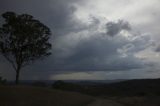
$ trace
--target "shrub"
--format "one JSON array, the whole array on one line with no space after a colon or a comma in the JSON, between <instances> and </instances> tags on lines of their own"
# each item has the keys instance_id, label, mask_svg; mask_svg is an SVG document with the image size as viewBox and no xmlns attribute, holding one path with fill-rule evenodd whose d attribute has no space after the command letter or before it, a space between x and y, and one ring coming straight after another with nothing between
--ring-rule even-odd
<instances>
[{"instance_id":1,"label":"shrub","mask_svg":"<svg viewBox=\"0 0 160 106\"><path fill-rule=\"evenodd\" d=\"M2 78L1 76L0 78L0 85L6 84L7 80Z\"/></svg>"}]
</instances>

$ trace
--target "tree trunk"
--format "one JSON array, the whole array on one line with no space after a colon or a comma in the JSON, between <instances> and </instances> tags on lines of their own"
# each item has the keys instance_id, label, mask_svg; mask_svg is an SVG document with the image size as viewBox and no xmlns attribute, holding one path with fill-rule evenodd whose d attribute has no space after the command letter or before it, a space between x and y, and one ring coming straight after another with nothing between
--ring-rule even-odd
<instances>
[{"instance_id":1,"label":"tree trunk","mask_svg":"<svg viewBox=\"0 0 160 106\"><path fill-rule=\"evenodd\" d=\"M19 84L19 80L20 68L17 68L16 73L16 77L15 84L18 85Z\"/></svg>"}]
</instances>

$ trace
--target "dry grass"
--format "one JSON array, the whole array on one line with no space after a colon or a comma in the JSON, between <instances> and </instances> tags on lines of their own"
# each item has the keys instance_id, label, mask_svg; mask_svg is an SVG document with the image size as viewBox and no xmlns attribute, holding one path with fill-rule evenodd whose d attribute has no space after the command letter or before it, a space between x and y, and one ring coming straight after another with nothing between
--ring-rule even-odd
<instances>
[{"instance_id":1,"label":"dry grass","mask_svg":"<svg viewBox=\"0 0 160 106\"><path fill-rule=\"evenodd\" d=\"M95 97L95 98L90 96L81 94L79 93L64 91L56 90L48 88L33 87L23 86L0 86L0 106L107 106L105 105L110 106L160 106L160 97L158 96L139 96L141 97L135 96L127 97L122 96L108 97L99 98Z\"/></svg>"},{"instance_id":2,"label":"dry grass","mask_svg":"<svg viewBox=\"0 0 160 106\"><path fill-rule=\"evenodd\" d=\"M29 87L25 86L0 86L0 106L85 106L85 105L93 100L93 97L87 96L88 95L83 95L79 93L69 92L62 91L49 89L50 88Z\"/></svg>"},{"instance_id":3,"label":"dry grass","mask_svg":"<svg viewBox=\"0 0 160 106\"><path fill-rule=\"evenodd\" d=\"M124 105L125 106L160 106L160 97L158 96L143 96L141 97L134 96L130 97L118 97L106 98L116 102Z\"/></svg>"}]
</instances>

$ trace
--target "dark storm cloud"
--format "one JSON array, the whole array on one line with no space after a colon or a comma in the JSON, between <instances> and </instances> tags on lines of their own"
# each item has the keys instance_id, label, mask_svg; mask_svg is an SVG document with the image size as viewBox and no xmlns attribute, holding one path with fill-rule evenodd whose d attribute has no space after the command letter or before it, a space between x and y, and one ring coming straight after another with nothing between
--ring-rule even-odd
<instances>
[{"instance_id":1,"label":"dark storm cloud","mask_svg":"<svg viewBox=\"0 0 160 106\"><path fill-rule=\"evenodd\" d=\"M128 22L122 21L124 20L120 20L117 22L108 22L106 25L107 31L107 35L112 36L112 37L118 34L120 31L125 30L131 30L131 28Z\"/></svg>"},{"instance_id":2,"label":"dark storm cloud","mask_svg":"<svg viewBox=\"0 0 160 106\"><path fill-rule=\"evenodd\" d=\"M155 50L156 52L160 52L160 45L158 46L157 46Z\"/></svg>"},{"instance_id":3,"label":"dark storm cloud","mask_svg":"<svg viewBox=\"0 0 160 106\"><path fill-rule=\"evenodd\" d=\"M76 7L72 5L72 4L81 2L78 0L3 0L0 5L0 13L8 11L14 11L18 13L27 13L33 15L37 19L38 19L48 26L52 30L53 34L51 41L53 43L52 56L51 56L43 61L39 61L31 66L25 68L22 77L25 79L44 79L52 74L63 72L77 71L81 71L85 72L90 71L112 71L137 69L140 68L145 67L142 60L134 56L134 53L143 50L147 47L146 43L149 42L149 38L141 37L132 41L127 40L123 35L116 37L113 36L119 34L122 30L131 31L131 26L128 22L124 20L120 20L116 22L111 21L106 23L105 29L107 33L98 31L98 28L101 24L101 20L92 15L91 20L92 20L90 24L80 22L83 20L78 20L74 15L77 9ZM1 68L0 72L5 76L13 69L8 68L9 64L2 61L0 61L0 68ZM109 39L108 36L112 36L114 39ZM8 76L13 78L13 74L10 74ZM126 46L130 44L134 46ZM123 53L126 56L122 56Z\"/></svg>"},{"instance_id":4,"label":"dark storm cloud","mask_svg":"<svg viewBox=\"0 0 160 106\"><path fill-rule=\"evenodd\" d=\"M69 49L69 51L71 51L70 55L66 57L57 59L56 63L54 64L58 64L55 66L64 66L62 67L56 67L57 70L61 70L80 71L97 71L106 70L104 71L126 70L135 69L144 67L144 64L142 60L135 57L133 53L137 52L135 51L140 51L145 49L146 47L147 46L142 43L148 42L150 40L143 41L143 38L140 38L131 42L125 39L121 36L118 37L111 40L107 37L103 36L103 33L99 33L94 33L97 35L91 35L94 36L90 38L82 41L77 45L73 48ZM122 54L118 52L118 50L124 47L127 49L129 44L133 46L128 52L124 50L127 55L128 56L123 57L121 56ZM64 52L64 53L68 51L68 49L63 49L59 52ZM134 47L137 43L142 45L136 48L134 48Z\"/></svg>"},{"instance_id":5,"label":"dark storm cloud","mask_svg":"<svg viewBox=\"0 0 160 106\"><path fill-rule=\"evenodd\" d=\"M0 13L2 13L8 11L13 11L19 13L25 13L33 15L34 17L39 19L50 27L54 33L59 33L64 34L64 31L71 29L73 27L74 21L72 20L73 18L73 14L76 9L73 5L72 7L72 3L76 2L76 0L13 0L15 1L7 0L2 0L1 5L0 3L1 8L0 9Z\"/></svg>"},{"instance_id":6,"label":"dark storm cloud","mask_svg":"<svg viewBox=\"0 0 160 106\"><path fill-rule=\"evenodd\" d=\"M128 70L141 68L146 67L146 63L142 60L134 56L135 53L141 51L145 49L151 45L151 38L147 35L141 35L140 32L138 36L133 34L131 40L130 39L123 36L123 33L118 36L113 38L113 39L108 38L107 36L112 36L98 31L98 28L100 24L101 23L99 19L95 17L91 17L92 21L92 22L87 28L84 24L85 29L83 29L79 30L80 35L76 33L75 34L75 35L70 37L70 39L65 39L64 35L64 38L67 43L63 43L65 44L56 50L57 51L56 55L53 60L53 64L51 65L54 65L53 69L57 70L80 71L99 71L103 70L107 71L111 71ZM121 20L117 22L115 22L111 21L106 24L112 26L114 30L112 30L110 26L106 31L115 31L114 34L119 34L121 30L126 30L129 32L128 33L132 34L131 26L128 21ZM84 35L86 34L82 32L87 32L87 36L89 36L85 39L82 39ZM81 42L73 43L73 42L77 40ZM61 43L65 40L61 40L63 41L59 41L59 43ZM65 35L67 36L69 37L71 35Z\"/></svg>"}]
</instances>

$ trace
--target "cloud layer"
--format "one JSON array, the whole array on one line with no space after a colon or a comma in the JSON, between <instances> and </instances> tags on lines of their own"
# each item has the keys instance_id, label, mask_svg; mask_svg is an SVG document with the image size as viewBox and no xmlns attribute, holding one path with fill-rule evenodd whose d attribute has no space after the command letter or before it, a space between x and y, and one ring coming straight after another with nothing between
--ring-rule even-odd
<instances>
[{"instance_id":1,"label":"cloud layer","mask_svg":"<svg viewBox=\"0 0 160 106\"><path fill-rule=\"evenodd\" d=\"M45 60L37 62L32 66L26 67L22 75L22 79L62 79L66 79L70 76L82 76L78 79L87 79L87 75L91 79L99 79L101 75L104 80L108 76L103 76L105 72L123 73L125 72L129 73L129 72L133 73L133 70L140 71L141 75L143 75L138 77L144 77L148 75L146 70L151 69L158 69L160 61L158 59L160 58L159 53L160 49L158 41L160 38L159 36L160 24L158 20L160 16L159 11L160 9L158 5L160 4L158 0L153 1L149 0L144 1L142 0L139 1L129 0L124 1L122 0L118 2L115 0L95 0L95 2L88 0L44 0L46 1L40 0L20 0L22 1L16 0L12 1L8 0L2 0L2 3L0 5L0 13L8 11L14 11L20 14L23 13L27 13L32 15L41 21L48 26L52 30L53 36L50 41L53 45L52 56ZM4 61L0 61L0 65L1 69L0 71L2 75L10 79L14 79L14 73L11 68L8 68L9 64L6 62L4 63L5 60L1 57ZM126 75L118 74L123 78L130 78ZM112 76L116 78L121 78L118 76ZM134 78L136 78L136 73L134 73ZM155 73L159 71L155 71Z\"/></svg>"}]
</instances>

